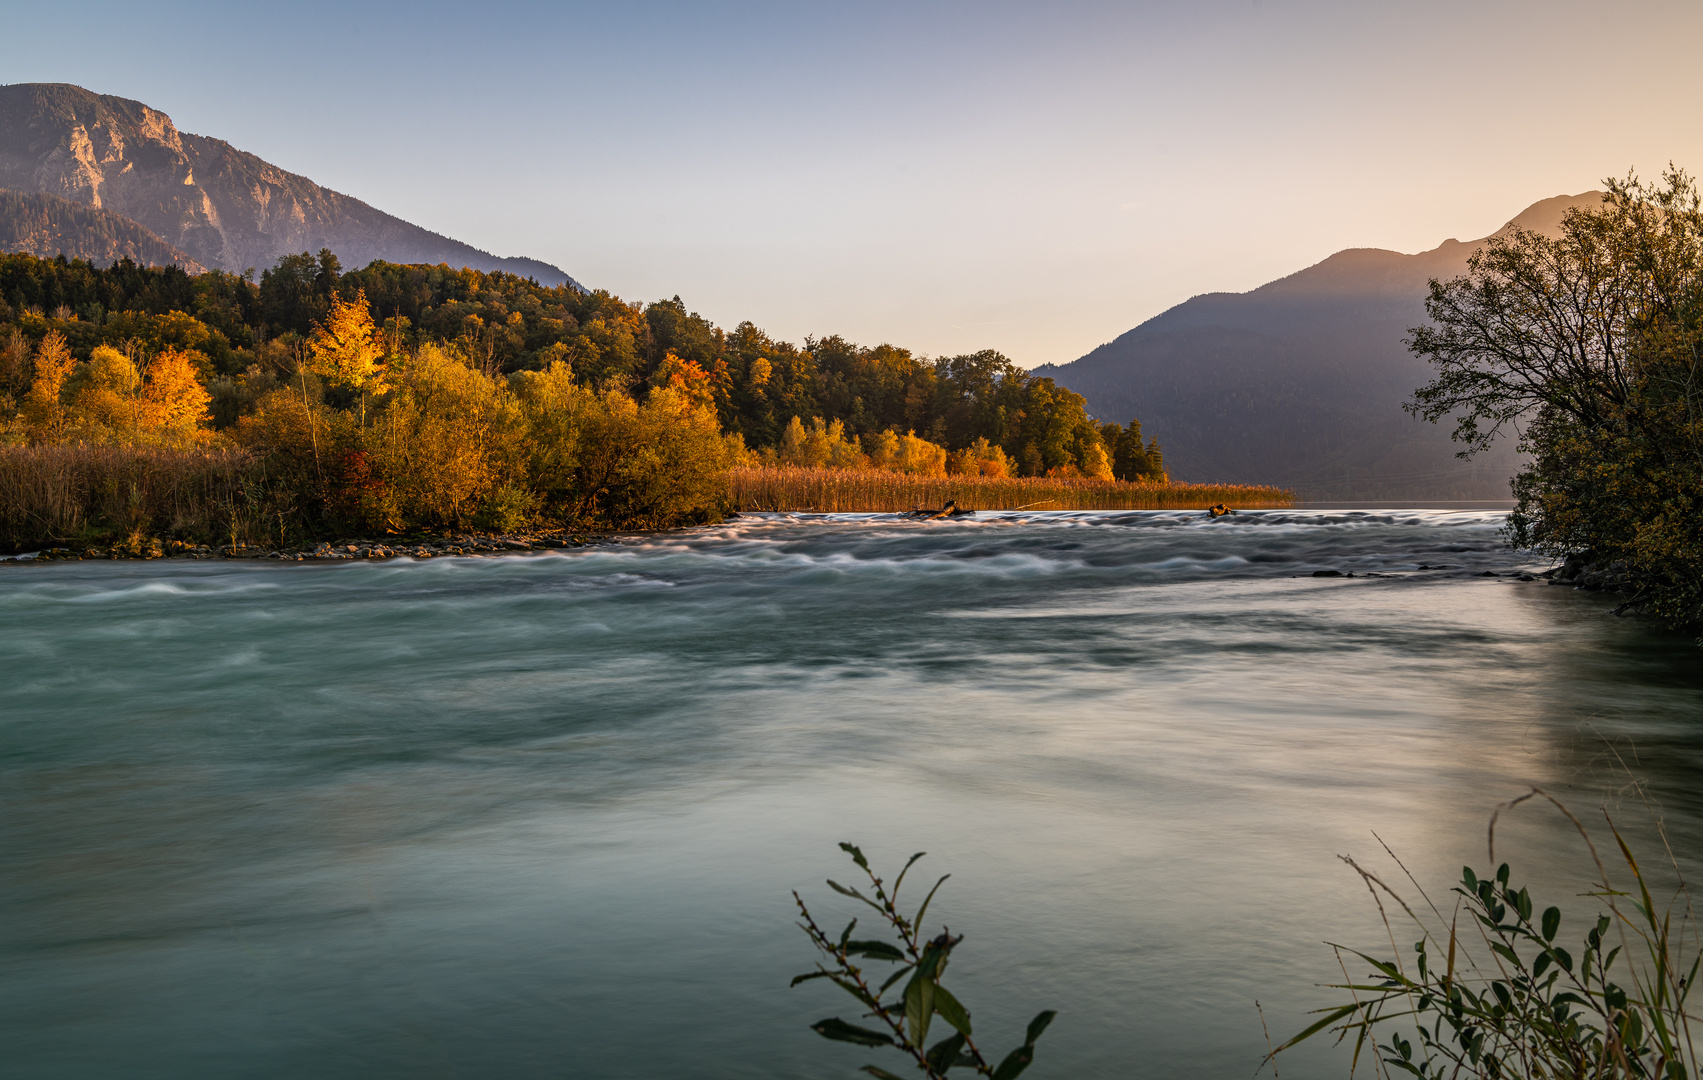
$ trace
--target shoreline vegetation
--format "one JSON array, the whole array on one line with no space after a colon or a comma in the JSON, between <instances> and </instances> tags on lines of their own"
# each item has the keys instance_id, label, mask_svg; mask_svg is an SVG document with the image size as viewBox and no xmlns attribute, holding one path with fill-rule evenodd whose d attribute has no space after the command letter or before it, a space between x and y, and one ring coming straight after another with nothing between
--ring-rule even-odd
<instances>
[{"instance_id":1,"label":"shoreline vegetation","mask_svg":"<svg viewBox=\"0 0 1703 1080\"><path fill-rule=\"evenodd\" d=\"M640 304L569 285L549 287L509 274L379 262L346 274L333 252L287 256L259 276L138 267L0 254L0 549L146 553L171 550L306 552L353 537L558 536L711 524L740 509L909 510L955 497L964 508L1169 508L1215 504L1288 505L1288 494L1264 489L1170 485L1160 446L1139 427L1090 418L1083 397L1019 368L995 351L929 359L892 345L860 346L837 336L778 342L747 322L728 332L671 300Z\"/></svg>"},{"instance_id":2,"label":"shoreline vegetation","mask_svg":"<svg viewBox=\"0 0 1703 1080\"><path fill-rule=\"evenodd\" d=\"M499 528L419 528L352 533L334 538L303 539L292 534L286 512L264 496L269 480L267 459L241 448L62 444L0 447L0 545L12 552L42 550L44 558L279 557L292 559L415 556L537 550L585 545L601 530L526 521ZM1162 484L1060 477L935 476L885 471L776 466L731 468L720 476L719 518L742 512L905 512L954 500L962 510L1065 509L1203 509L1220 502L1246 508L1291 506L1291 494L1277 489L1229 485Z\"/></svg>"},{"instance_id":3,"label":"shoreline vegetation","mask_svg":"<svg viewBox=\"0 0 1703 1080\"><path fill-rule=\"evenodd\" d=\"M1429 325L1412 328L1409 349L1434 367L1435 380L1416 391L1409 411L1432 422L1453 418L1464 458L1480 452L1505 433L1514 432L1531 461L1512 481L1515 505L1508 531L1510 545L1566 562L1566 579L1626 594L1621 611L1642 611L1678 630L1703 631L1703 357L1703 201L1691 176L1671 165L1658 184L1609 179L1601 208L1568 210L1555 237L1518 229L1489 241L1470 258L1465 276L1430 283Z\"/></svg>"},{"instance_id":4,"label":"shoreline vegetation","mask_svg":"<svg viewBox=\"0 0 1703 1080\"><path fill-rule=\"evenodd\" d=\"M1205 509L1221 503L1240 508L1288 507L1294 504L1292 491L1250 485L1149 483L1084 478L1050 477L928 476L878 471L777 467L773 468L736 468L729 471L730 494L740 510L834 513L901 513L924 507L941 507L951 500L963 511Z\"/></svg>"}]
</instances>

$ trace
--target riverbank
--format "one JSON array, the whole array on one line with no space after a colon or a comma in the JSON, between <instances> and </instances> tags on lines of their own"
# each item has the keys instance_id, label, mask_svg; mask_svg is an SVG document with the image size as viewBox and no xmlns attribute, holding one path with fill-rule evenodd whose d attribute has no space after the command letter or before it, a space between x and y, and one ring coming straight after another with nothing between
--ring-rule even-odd
<instances>
[{"instance_id":1,"label":"riverbank","mask_svg":"<svg viewBox=\"0 0 1703 1080\"><path fill-rule=\"evenodd\" d=\"M604 536L551 532L498 533L473 533L419 534L378 540L354 538L297 547L267 548L239 545L210 546L150 538L132 543L108 546L52 547L36 552L0 557L0 563L25 564L61 561L173 559L184 560L228 559L232 560L331 561L459 556L501 555L592 546L607 542Z\"/></svg>"}]
</instances>

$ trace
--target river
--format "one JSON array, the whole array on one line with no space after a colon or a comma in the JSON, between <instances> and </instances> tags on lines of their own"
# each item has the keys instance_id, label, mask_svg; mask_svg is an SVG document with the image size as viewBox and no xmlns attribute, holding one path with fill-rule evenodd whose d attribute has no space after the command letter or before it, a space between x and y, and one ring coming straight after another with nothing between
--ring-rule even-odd
<instances>
[{"instance_id":1,"label":"river","mask_svg":"<svg viewBox=\"0 0 1703 1080\"><path fill-rule=\"evenodd\" d=\"M1703 656L1687 639L1611 613L1614 599L1509 576L1543 567L1502 546L1495 512L1249 511L1217 522L1197 513L1021 514L922 524L880 516L764 517L559 554L332 565L172 561L0 566L0 1040L7 1077L849 1077L879 1054L819 1039L806 1025L856 1007L825 981L787 986L813 963L789 890L835 927L856 912L822 883L856 874L835 843L859 842L882 870L927 849L916 875L951 873L929 915L965 935L947 980L974 1012L979 1041L1003 1052L1040 1007L1060 1010L1027 1077L1251 1077L1266 1044L1255 1000L1278 1039L1335 997L1315 984L1341 977L1325 939L1390 951L1365 888L1335 856L1350 853L1401 880L1378 837L1435 896L1485 856L1485 825L1495 805L1539 783L1588 818L1605 804L1645 840L1653 805L1683 863L1703 852ZM1497 851L1548 895L1576 894L1579 848L1558 815L1525 805L1504 820ZM1320 1042L1283 1064L1284 1079L1346 1076L1347 1056Z\"/></svg>"}]
</instances>

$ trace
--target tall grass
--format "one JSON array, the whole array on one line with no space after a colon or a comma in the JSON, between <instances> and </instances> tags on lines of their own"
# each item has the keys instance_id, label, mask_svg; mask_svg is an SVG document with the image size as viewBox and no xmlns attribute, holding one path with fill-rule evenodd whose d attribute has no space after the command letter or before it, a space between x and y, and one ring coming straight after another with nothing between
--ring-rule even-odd
<instances>
[{"instance_id":1,"label":"tall grass","mask_svg":"<svg viewBox=\"0 0 1703 1080\"><path fill-rule=\"evenodd\" d=\"M1379 909L1393 954L1388 960L1333 944L1346 981L1332 987L1348 994L1315 1023L1268 1054L1267 1060L1324 1031L1353 1043L1355 1066L1368 1057L1375 1075L1468 1080L1697 1080L1702 1017L1687 1003L1701 966L1698 927L1680 866L1662 837L1674 883L1665 892L1639 864L1622 832L1603 814L1620 859L1606 863L1586 827L1552 795L1537 788L1499 807L1490 824L1489 864L1495 866L1496 817L1530 799L1546 800L1578 831L1597 875L1580 893L1598 903L1597 917L1564 934L1560 907L1541 909L1527 888L1514 889L1506 861L1486 875L1465 867L1445 910L1420 888L1420 901L1411 904L1379 877L1344 855L1343 860L1362 877ZM1398 945L1398 927L1418 936L1410 951Z\"/></svg>"},{"instance_id":2,"label":"tall grass","mask_svg":"<svg viewBox=\"0 0 1703 1080\"><path fill-rule=\"evenodd\" d=\"M750 511L901 512L954 500L965 510L1051 509L1056 510L1197 509L1222 503L1234 507L1279 507L1293 504L1293 492L1269 487L1220 484L1151 484L1106 480L1053 478L1002 478L971 476L934 477L875 470L842 470L784 467L776 468L737 468L729 471L729 492L737 508Z\"/></svg>"},{"instance_id":3,"label":"tall grass","mask_svg":"<svg viewBox=\"0 0 1703 1080\"><path fill-rule=\"evenodd\" d=\"M137 536L177 537L211 543L257 543L267 541L268 515L253 496L259 471L253 456L233 449L170 449L115 445L66 444L0 447L0 545L15 551L57 543L119 539Z\"/></svg>"}]
</instances>

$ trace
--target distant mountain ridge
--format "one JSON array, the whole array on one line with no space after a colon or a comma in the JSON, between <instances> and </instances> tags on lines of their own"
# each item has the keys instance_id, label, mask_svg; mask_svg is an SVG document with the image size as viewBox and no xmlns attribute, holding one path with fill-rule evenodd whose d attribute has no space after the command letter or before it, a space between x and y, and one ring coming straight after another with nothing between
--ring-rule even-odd
<instances>
[{"instance_id":1,"label":"distant mountain ridge","mask_svg":"<svg viewBox=\"0 0 1703 1080\"><path fill-rule=\"evenodd\" d=\"M1482 240L1465 243L1451 239L1434 249L1411 255L1380 249L1349 249L1249 292L1201 294L1160 314L1073 362L1034 369L1087 397L1091 411L1105 421L1139 417L1145 431L1161 440L1173 478L1279 484L1317 499L1505 499L1518 458L1511 439L1474 462L1459 461L1447 427L1419 422L1402 412L1401 404L1432 376L1428 364L1406 352L1407 329L1424 322L1428 279L1458 276ZM1496 236L1515 226L1552 234L1570 207L1597 205L1600 191L1542 200L1515 217Z\"/></svg>"},{"instance_id":2,"label":"distant mountain ridge","mask_svg":"<svg viewBox=\"0 0 1703 1080\"><path fill-rule=\"evenodd\" d=\"M443 263L534 278L544 285L580 285L557 267L534 259L500 257L407 222L275 166L220 139L180 132L168 115L134 100L94 93L70 84L15 84L0 87L0 187L27 195L43 194L129 220L200 266L237 272L271 266L281 255L331 248L347 266L358 267L376 259L405 263ZM66 248L65 254L108 260L110 255Z\"/></svg>"}]
</instances>

